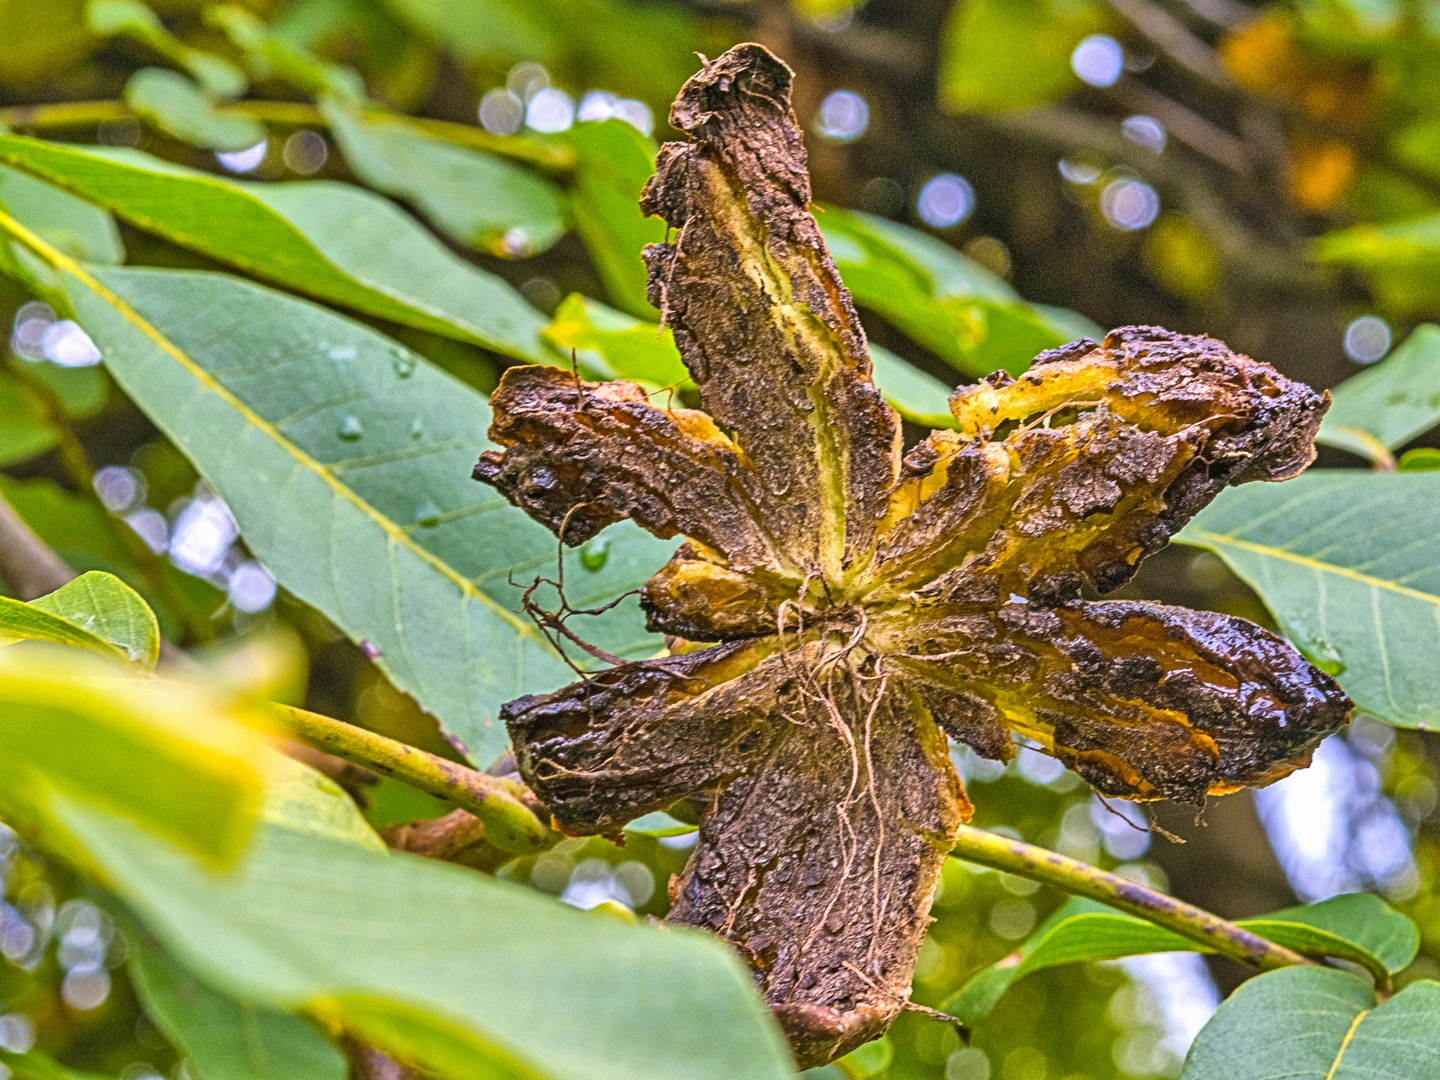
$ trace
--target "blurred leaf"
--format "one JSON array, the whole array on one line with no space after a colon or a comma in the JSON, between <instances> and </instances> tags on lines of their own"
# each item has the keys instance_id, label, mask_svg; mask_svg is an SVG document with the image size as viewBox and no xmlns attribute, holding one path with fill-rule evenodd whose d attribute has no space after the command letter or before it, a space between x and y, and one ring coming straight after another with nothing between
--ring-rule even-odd
<instances>
[{"instance_id":1,"label":"blurred leaf","mask_svg":"<svg viewBox=\"0 0 1440 1080\"><path fill-rule=\"evenodd\" d=\"M66 254L91 263L117 265L125 261L125 253L118 230L110 214L86 201L16 170L0 165L0 206L48 242Z\"/></svg>"},{"instance_id":2,"label":"blurred leaf","mask_svg":"<svg viewBox=\"0 0 1440 1080\"><path fill-rule=\"evenodd\" d=\"M79 63L88 55L96 43L84 21L84 0L0 0L0 22L4 35L4 45L0 49L0 84L19 86L52 78L57 71Z\"/></svg>"},{"instance_id":3,"label":"blurred leaf","mask_svg":"<svg viewBox=\"0 0 1440 1080\"><path fill-rule=\"evenodd\" d=\"M364 100L364 86L355 71L321 61L307 51L276 35L250 11L233 4L221 4L206 9L207 20L222 29L242 53L253 74L262 79L279 79L312 96L329 96L349 101Z\"/></svg>"},{"instance_id":4,"label":"blurred leaf","mask_svg":"<svg viewBox=\"0 0 1440 1080\"><path fill-rule=\"evenodd\" d=\"M109 396L110 382L102 366L65 367L54 363L37 362L19 369L33 383L38 384L55 397L65 415L72 419L91 419L103 410Z\"/></svg>"},{"instance_id":5,"label":"blurred leaf","mask_svg":"<svg viewBox=\"0 0 1440 1080\"><path fill-rule=\"evenodd\" d=\"M117 647L64 618L15 599L0 597L0 647L20 641L42 641L85 649L113 661L122 662L126 660L126 654Z\"/></svg>"},{"instance_id":6,"label":"blurred leaf","mask_svg":"<svg viewBox=\"0 0 1440 1080\"><path fill-rule=\"evenodd\" d=\"M1440 327L1423 323L1387 358L1332 389L1332 402L1315 440L1374 460L1378 449L1393 450L1440 422Z\"/></svg>"},{"instance_id":7,"label":"blurred leaf","mask_svg":"<svg viewBox=\"0 0 1440 1080\"><path fill-rule=\"evenodd\" d=\"M596 375L609 379L631 379L663 388L689 383L689 376L675 345L672 332L667 328L662 332L656 322L642 322L575 293L569 296L560 305L551 324L542 332L545 339L567 356L571 349L578 350L580 360Z\"/></svg>"},{"instance_id":8,"label":"blurred leaf","mask_svg":"<svg viewBox=\"0 0 1440 1080\"><path fill-rule=\"evenodd\" d=\"M7 1066L12 1073L21 1080L107 1080L97 1074L77 1072L60 1065L47 1055L37 1051L32 1051L25 1054L16 1054L0 1047L0 1065Z\"/></svg>"},{"instance_id":9,"label":"blurred leaf","mask_svg":"<svg viewBox=\"0 0 1440 1080\"><path fill-rule=\"evenodd\" d=\"M862 1078L876 1077L882 1075L889 1067L894 1057L894 1046L887 1037L883 1036L865 1044L839 1059L847 1076Z\"/></svg>"},{"instance_id":10,"label":"blurred leaf","mask_svg":"<svg viewBox=\"0 0 1440 1080\"><path fill-rule=\"evenodd\" d=\"M127 969L144 1009L170 1041L187 1056L189 1070L203 1080L345 1080L349 1065L343 1055L303 1019L276 1009L235 1000L205 984L138 934L131 939L133 954Z\"/></svg>"},{"instance_id":11,"label":"blurred leaf","mask_svg":"<svg viewBox=\"0 0 1440 1080\"><path fill-rule=\"evenodd\" d=\"M0 156L106 205L137 226L288 287L376 316L487 347L525 360L553 359L537 335L545 322L507 283L462 261L389 201L354 187L330 182L275 184L244 183L182 168L135 151L96 152L12 136L0 136Z\"/></svg>"},{"instance_id":12,"label":"blurred leaf","mask_svg":"<svg viewBox=\"0 0 1440 1080\"><path fill-rule=\"evenodd\" d=\"M933 236L871 215L828 208L819 221L840 273L859 306L873 310L920 344L964 373L977 377L1002 368L1016 374L1024 371L1037 353L1074 339L1077 328L1084 327L1097 337L1104 333L1070 311L1059 317L1049 310L1025 304L1003 280Z\"/></svg>"},{"instance_id":13,"label":"blurred leaf","mask_svg":"<svg viewBox=\"0 0 1440 1080\"><path fill-rule=\"evenodd\" d=\"M684 835L697 831L696 825L680 821L664 811L656 811L626 823L624 832L655 837L664 837Z\"/></svg>"},{"instance_id":14,"label":"blurred leaf","mask_svg":"<svg viewBox=\"0 0 1440 1080\"><path fill-rule=\"evenodd\" d=\"M124 35L144 44L173 63L189 72L209 93L219 97L234 98L245 94L248 84L243 72L226 60L190 47L168 32L155 14L139 0L91 0L87 9L88 24L95 33L105 36Z\"/></svg>"},{"instance_id":15,"label":"blurred leaf","mask_svg":"<svg viewBox=\"0 0 1440 1080\"><path fill-rule=\"evenodd\" d=\"M28 388L7 372L0 370L0 466L22 462L46 452L54 446L57 438L56 432L43 405Z\"/></svg>"},{"instance_id":16,"label":"blurred leaf","mask_svg":"<svg viewBox=\"0 0 1440 1080\"><path fill-rule=\"evenodd\" d=\"M1225 490L1174 539L1215 551L1244 580L1259 593L1289 639L1318 667L1336 676L1360 709L1397 726L1423 728L1440 724L1440 666L1434 662L1440 646L1440 474L1424 471L1386 474L1347 470L1313 470L1281 484L1253 484Z\"/></svg>"},{"instance_id":17,"label":"blurred leaf","mask_svg":"<svg viewBox=\"0 0 1440 1080\"><path fill-rule=\"evenodd\" d=\"M954 428L956 423L948 408L948 399L952 389L939 380L878 345L871 343L869 347L874 382L891 405L907 419L923 426L934 428Z\"/></svg>"},{"instance_id":18,"label":"blurred leaf","mask_svg":"<svg viewBox=\"0 0 1440 1080\"><path fill-rule=\"evenodd\" d=\"M1377 1007L1373 990L1361 980L1344 972L1314 967L1292 967L1268 973L1242 984L1203 1028L1190 1051L1181 1080L1260 1080L1279 1076L1323 1080L1406 1080L1435 1074L1440 1067L1440 983L1419 980Z\"/></svg>"},{"instance_id":19,"label":"blurred leaf","mask_svg":"<svg viewBox=\"0 0 1440 1080\"><path fill-rule=\"evenodd\" d=\"M138 822L218 867L237 859L252 832L261 794L261 782L254 763L264 748L260 738L247 725L249 718L225 699L196 687L158 679L135 678L77 651L0 649L0 751L7 766L0 773L0 803L10 821L50 817L50 788Z\"/></svg>"},{"instance_id":20,"label":"blurred leaf","mask_svg":"<svg viewBox=\"0 0 1440 1080\"><path fill-rule=\"evenodd\" d=\"M361 69L374 95L403 110L419 109L431 90L436 68L436 51L376 0L300 0L279 10L271 24L272 34L322 58L333 51L349 58Z\"/></svg>"},{"instance_id":21,"label":"blurred leaf","mask_svg":"<svg viewBox=\"0 0 1440 1080\"><path fill-rule=\"evenodd\" d=\"M514 257L533 255L550 248L566 229L560 192L554 184L507 161L427 134L402 122L388 121L375 112L363 113L331 100L321 104L330 128L352 172L368 186L413 203L442 232L460 244L495 255Z\"/></svg>"},{"instance_id":22,"label":"blurred leaf","mask_svg":"<svg viewBox=\"0 0 1440 1080\"><path fill-rule=\"evenodd\" d=\"M1440 469L1440 449L1428 447L1419 447L1406 452L1398 459L1397 466L1398 471L1426 471Z\"/></svg>"},{"instance_id":23,"label":"blurred leaf","mask_svg":"<svg viewBox=\"0 0 1440 1080\"><path fill-rule=\"evenodd\" d=\"M186 77L170 70L152 67L141 69L131 76L124 89L124 100L137 115L178 140L200 147L233 152L254 146L266 140L266 128L257 121L244 115L217 112L213 100Z\"/></svg>"},{"instance_id":24,"label":"blurred leaf","mask_svg":"<svg viewBox=\"0 0 1440 1080\"><path fill-rule=\"evenodd\" d=\"M261 812L262 819L270 824L330 840L381 852L387 851L386 845L370 826L352 798L333 781L314 770L281 754L272 752L266 755L265 798Z\"/></svg>"},{"instance_id":25,"label":"blurred leaf","mask_svg":"<svg viewBox=\"0 0 1440 1080\"><path fill-rule=\"evenodd\" d=\"M66 621L119 650L125 658L147 670L153 670L159 656L160 634L155 615L140 595L112 574L93 571L81 575L56 591L32 601L28 605Z\"/></svg>"},{"instance_id":26,"label":"blurred leaf","mask_svg":"<svg viewBox=\"0 0 1440 1080\"><path fill-rule=\"evenodd\" d=\"M644 217L637 204L642 190L655 168L656 147L654 141L624 121L611 119L598 123L585 122L574 125L564 137L576 152L576 168L570 196L573 221L614 303L631 314L650 321L658 321L658 313L647 299L648 273L640 253L646 244L664 242L667 228L659 217Z\"/></svg>"},{"instance_id":27,"label":"blurred leaf","mask_svg":"<svg viewBox=\"0 0 1440 1080\"><path fill-rule=\"evenodd\" d=\"M1092 0L964 0L953 7L943 32L939 74L940 103L951 111L998 112L1034 107L1056 100L1080 83L1071 70L1070 57L1080 40L1107 27L1106 11Z\"/></svg>"},{"instance_id":28,"label":"blurred leaf","mask_svg":"<svg viewBox=\"0 0 1440 1080\"><path fill-rule=\"evenodd\" d=\"M270 626L230 638L216 644L189 651L189 655L205 666L215 682L242 697L294 705L302 705L306 694L309 670L309 654L299 633L286 622L277 622Z\"/></svg>"},{"instance_id":29,"label":"blurred leaf","mask_svg":"<svg viewBox=\"0 0 1440 1080\"><path fill-rule=\"evenodd\" d=\"M468 479L490 419L483 397L380 335L315 306L224 275L154 270L105 270L100 278L72 263L60 275L74 308L120 385L190 459L234 513L250 548L283 586L327 615L352 638L372 643L388 676L487 762L505 749L506 732L493 722L500 705L522 693L552 690L571 674L528 620L517 614L519 583L554 571L557 546L551 533ZM669 556L671 546L626 526L614 531L606 560L586 567L573 552L566 558L568 594L575 607L595 607L642 583ZM642 632L632 601L586 628L588 637L611 653L649 655L659 640Z\"/></svg>"},{"instance_id":30,"label":"blurred leaf","mask_svg":"<svg viewBox=\"0 0 1440 1080\"><path fill-rule=\"evenodd\" d=\"M1350 266L1365 272L1377 299L1385 309L1397 314L1428 312L1440 301L1440 213L1380 226L1363 224L1325 234L1314 241L1314 257L1323 264Z\"/></svg>"},{"instance_id":31,"label":"blurred leaf","mask_svg":"<svg viewBox=\"0 0 1440 1080\"><path fill-rule=\"evenodd\" d=\"M240 999L309 1012L426 1069L450 1077L661 1080L728 1080L737 1076L779 1080L790 1075L789 1055L745 968L731 950L708 936L674 928L664 932L574 910L549 897L454 866L397 853L383 854L265 825L235 872L221 876L206 873L180 853L109 817L75 806L66 815L71 829L121 896L175 957L205 981Z\"/></svg>"}]
</instances>

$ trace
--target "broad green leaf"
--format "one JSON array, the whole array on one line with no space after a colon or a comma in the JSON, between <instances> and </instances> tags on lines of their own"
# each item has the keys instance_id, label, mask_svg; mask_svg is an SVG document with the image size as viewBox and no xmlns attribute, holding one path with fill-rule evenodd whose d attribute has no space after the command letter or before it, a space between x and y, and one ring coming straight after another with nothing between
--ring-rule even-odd
<instances>
[{"instance_id":1,"label":"broad green leaf","mask_svg":"<svg viewBox=\"0 0 1440 1080\"><path fill-rule=\"evenodd\" d=\"M1315 664L1335 676L1361 710L1399 726L1423 728L1440 724L1440 665L1434 661L1440 646L1440 472L1414 471L1386 474L1352 470L1313 470L1281 484L1258 483L1225 490L1176 537L1178 541L1211 549L1260 594L1288 638Z\"/></svg>"},{"instance_id":2,"label":"broad green leaf","mask_svg":"<svg viewBox=\"0 0 1440 1080\"><path fill-rule=\"evenodd\" d=\"M142 43L189 72L209 93L221 97L232 98L241 96L247 90L247 80L240 70L222 58L191 48L168 32L155 14L139 0L90 0L87 11L89 27L96 33L106 36L124 35Z\"/></svg>"},{"instance_id":3,"label":"broad green leaf","mask_svg":"<svg viewBox=\"0 0 1440 1080\"><path fill-rule=\"evenodd\" d=\"M267 136L265 127L254 119L239 114L218 112L210 96L181 74L162 68L143 68L130 77L124 89L124 100L137 115L173 137L196 146L222 151L235 151L245 149L264 141Z\"/></svg>"},{"instance_id":4,"label":"broad green leaf","mask_svg":"<svg viewBox=\"0 0 1440 1080\"><path fill-rule=\"evenodd\" d=\"M1415 1080L1440 1074L1440 984L1422 979L1377 1007L1373 990L1358 978L1340 971L1313 967L1294 967L1268 973L1241 985L1200 1032L1187 1057L1181 1080L1383 1080Z\"/></svg>"},{"instance_id":5,"label":"broad green leaf","mask_svg":"<svg viewBox=\"0 0 1440 1080\"><path fill-rule=\"evenodd\" d=\"M1426 471L1440 469L1440 449L1429 447L1417 447L1401 455L1396 466L1399 471Z\"/></svg>"},{"instance_id":6,"label":"broad green leaf","mask_svg":"<svg viewBox=\"0 0 1440 1080\"><path fill-rule=\"evenodd\" d=\"M322 611L354 639L372 643L388 676L487 763L506 747L506 734L495 721L501 704L523 693L553 690L574 678L529 620L519 613L521 584L554 575L558 548L554 536L469 477L490 421L483 397L377 333L308 303L224 275L156 270L88 270L67 261L60 276L76 312L119 384L188 457L233 511L248 545L287 589ZM624 525L613 530L606 556L584 562L573 552L566 556L566 592L575 608L596 607L641 584L668 556L671 546ZM633 601L580 630L612 654L646 656L659 647L658 637L641 633Z\"/></svg>"},{"instance_id":7,"label":"broad green leaf","mask_svg":"<svg viewBox=\"0 0 1440 1080\"><path fill-rule=\"evenodd\" d=\"M920 425L935 428L950 428L956 426L947 404L951 389L938 379L872 342L869 347L874 382L892 406L906 418Z\"/></svg>"},{"instance_id":8,"label":"broad green leaf","mask_svg":"<svg viewBox=\"0 0 1440 1080\"><path fill-rule=\"evenodd\" d=\"M1083 906L1072 900L1034 934L1019 952L973 975L942 1008L973 1025L989 1014L1013 982L1029 974L1055 966L1170 951L1214 952L1210 948L1145 920L1086 901ZM1348 894L1310 905L1296 907L1237 922L1244 929L1303 954L1347 959L1368 969L1379 985L1388 982L1388 976L1409 964L1418 949L1419 937L1413 922L1370 894Z\"/></svg>"},{"instance_id":9,"label":"broad green leaf","mask_svg":"<svg viewBox=\"0 0 1440 1080\"><path fill-rule=\"evenodd\" d=\"M1070 312L1058 319L1051 311L1026 305L1001 279L941 241L929 235L871 215L830 208L818 220L841 275L859 306L875 311L920 344L966 374L980 376L1002 368L1016 374L1024 371L1037 353L1074 339L1076 329L1089 323Z\"/></svg>"},{"instance_id":10,"label":"broad green leaf","mask_svg":"<svg viewBox=\"0 0 1440 1080\"><path fill-rule=\"evenodd\" d=\"M846 1075L864 1080L884 1074L894 1058L894 1046L887 1037L883 1036L865 1044L841 1058Z\"/></svg>"},{"instance_id":11,"label":"broad green leaf","mask_svg":"<svg viewBox=\"0 0 1440 1080\"><path fill-rule=\"evenodd\" d=\"M219 866L237 858L252 832L261 795L261 779L255 764L265 747L248 723L254 718L226 699L194 686L129 676L98 660L73 651L0 649L0 772L0 806L21 820L48 820L49 791L61 792L139 823Z\"/></svg>"},{"instance_id":12,"label":"broad green leaf","mask_svg":"<svg viewBox=\"0 0 1440 1080\"><path fill-rule=\"evenodd\" d=\"M600 123L578 123L564 136L576 154L576 169L570 194L571 212L575 225L615 305L645 320L656 321L658 314L647 299L648 273L640 253L646 244L664 242L667 228L660 218L643 216L637 204L642 190L655 168L656 148L654 141L620 119L610 119Z\"/></svg>"},{"instance_id":13,"label":"broad green leaf","mask_svg":"<svg viewBox=\"0 0 1440 1080\"><path fill-rule=\"evenodd\" d=\"M262 827L241 863L227 875L208 874L182 853L111 817L74 805L65 814L71 830L116 892L180 962L206 982L239 999L312 1014L447 1077L523 1077L527 1080L733 1080L777 1080L790 1075L789 1054L742 964L727 946L704 934L674 928L663 931L578 911L536 892L450 865L397 853L381 854L268 825Z\"/></svg>"},{"instance_id":14,"label":"broad green leaf","mask_svg":"<svg viewBox=\"0 0 1440 1080\"><path fill-rule=\"evenodd\" d=\"M346 1058L313 1027L295 1015L274 1008L236 1000L207 985L141 935L134 935L129 943L134 951L127 970L146 1013L173 1044L187 1056L189 1071L200 1080L345 1080L349 1070Z\"/></svg>"},{"instance_id":15,"label":"broad green leaf","mask_svg":"<svg viewBox=\"0 0 1440 1080\"><path fill-rule=\"evenodd\" d=\"M14 169L0 166L0 206L52 245L71 257L98 264L118 265L124 261L125 253L115 222L107 212L92 204Z\"/></svg>"},{"instance_id":16,"label":"broad green leaf","mask_svg":"<svg viewBox=\"0 0 1440 1080\"><path fill-rule=\"evenodd\" d=\"M577 350L577 359L594 375L608 379L630 379L663 388L689 384L689 376L674 342L673 334L667 327L662 331L657 322L640 321L575 293L564 299L542 336L562 354L568 356L572 349Z\"/></svg>"},{"instance_id":17,"label":"broad green leaf","mask_svg":"<svg viewBox=\"0 0 1440 1080\"><path fill-rule=\"evenodd\" d=\"M1294 944L1298 939L1283 940L1270 924L1295 924L1313 927L1348 941L1366 950L1392 974L1401 971L1414 959L1419 947L1419 933L1414 921L1393 909L1379 897L1365 892L1339 895L1317 903L1289 908L1252 919L1242 920L1240 924L1256 933L1301 951L1311 951L1306 946ZM1330 955L1344 957L1344 953L1326 953Z\"/></svg>"},{"instance_id":18,"label":"broad green leaf","mask_svg":"<svg viewBox=\"0 0 1440 1080\"><path fill-rule=\"evenodd\" d=\"M111 209L135 225L246 271L293 289L374 316L481 345L521 359L542 361L553 356L538 338L545 320L505 282L462 261L389 201L351 186L327 182L268 184L237 182L177 166L135 151L100 152L0 134L0 157Z\"/></svg>"},{"instance_id":19,"label":"broad green leaf","mask_svg":"<svg viewBox=\"0 0 1440 1080\"><path fill-rule=\"evenodd\" d=\"M12 375L0 369L0 466L22 462L46 452L56 444L57 433L42 404L31 391Z\"/></svg>"},{"instance_id":20,"label":"broad green leaf","mask_svg":"<svg viewBox=\"0 0 1440 1080\"><path fill-rule=\"evenodd\" d=\"M1326 234L1314 241L1313 256L1322 264L1353 267L1364 272L1377 299L1385 309L1398 314L1423 313L1432 310L1440 296L1437 274L1440 270L1440 213L1379 226L1364 224Z\"/></svg>"},{"instance_id":21,"label":"broad green leaf","mask_svg":"<svg viewBox=\"0 0 1440 1080\"><path fill-rule=\"evenodd\" d=\"M1440 327L1423 323L1387 358L1332 389L1332 402L1315 440L1375 459L1380 450L1393 450L1440 422Z\"/></svg>"},{"instance_id":22,"label":"broad green leaf","mask_svg":"<svg viewBox=\"0 0 1440 1080\"><path fill-rule=\"evenodd\" d=\"M75 624L59 616L12 598L0 597L0 647L22 641L41 641L84 649L116 662L125 662L127 658L125 653L117 647Z\"/></svg>"},{"instance_id":23,"label":"broad green leaf","mask_svg":"<svg viewBox=\"0 0 1440 1080\"><path fill-rule=\"evenodd\" d=\"M431 136L405 123L326 101L321 105L333 134L352 172L369 186L412 203L442 232L460 244L495 255L514 257L533 255L550 248L566 229L560 191L553 183L503 159Z\"/></svg>"},{"instance_id":24,"label":"broad green leaf","mask_svg":"<svg viewBox=\"0 0 1440 1080\"><path fill-rule=\"evenodd\" d=\"M1104 8L1089 0L968 0L953 7L942 36L939 78L940 103L949 110L967 112L1003 112L1048 104L1080 84L1069 63L1075 46L1086 36L1104 29L1108 21Z\"/></svg>"},{"instance_id":25,"label":"broad green leaf","mask_svg":"<svg viewBox=\"0 0 1440 1080\"><path fill-rule=\"evenodd\" d=\"M261 810L262 819L275 825L376 851L387 851L384 842L368 823L352 798L328 777L279 753L271 753L265 757L265 800Z\"/></svg>"},{"instance_id":26,"label":"broad green leaf","mask_svg":"<svg viewBox=\"0 0 1440 1080\"><path fill-rule=\"evenodd\" d=\"M106 1080L97 1074L78 1072L62 1066L47 1055L37 1051L19 1054L0 1048L0 1064L9 1068L13 1075L23 1080Z\"/></svg>"},{"instance_id":27,"label":"broad green leaf","mask_svg":"<svg viewBox=\"0 0 1440 1080\"><path fill-rule=\"evenodd\" d=\"M83 574L54 592L30 602L29 606L64 620L117 649L126 659L148 670L153 669L159 657L160 633L154 613L138 593L112 574L93 571Z\"/></svg>"}]
</instances>

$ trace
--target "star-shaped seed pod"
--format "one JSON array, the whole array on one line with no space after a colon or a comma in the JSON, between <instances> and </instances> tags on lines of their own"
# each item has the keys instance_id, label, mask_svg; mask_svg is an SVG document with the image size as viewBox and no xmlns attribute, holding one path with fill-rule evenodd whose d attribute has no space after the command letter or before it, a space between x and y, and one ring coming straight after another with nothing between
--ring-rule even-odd
<instances>
[{"instance_id":1,"label":"star-shaped seed pod","mask_svg":"<svg viewBox=\"0 0 1440 1080\"><path fill-rule=\"evenodd\" d=\"M651 297L672 329L705 411L663 407L633 383L591 384L558 367L511 367L493 396L493 441L474 473L574 546L623 517L682 545L641 594L652 627L680 640L667 657L609 667L548 696L520 698L503 710L522 774L567 834L616 834L628 820L688 798L704 802L695 854L670 887L670 921L708 928L734 944L753 969L803 1068L822 1063L880 1034L905 1004L941 866L970 807L950 760L947 736L992 759L1009 760L1023 734L1110 796L1191 801L1274 780L1307 763L1315 744L1345 721L1351 703L1332 680L1267 631L1239 618L1148 603L1083 601L1082 585L1112 591L1226 484L1289 478L1307 467L1327 398L1210 339L1133 326L1045 353L1017 380L1001 372L951 397L958 429L933 433L902 458L901 422L872 384L865 335L812 216L804 149L790 104L790 69L752 43L708 63L682 89L670 118L692 141L665 145L641 205L676 229L673 242L647 247Z\"/></svg>"}]
</instances>

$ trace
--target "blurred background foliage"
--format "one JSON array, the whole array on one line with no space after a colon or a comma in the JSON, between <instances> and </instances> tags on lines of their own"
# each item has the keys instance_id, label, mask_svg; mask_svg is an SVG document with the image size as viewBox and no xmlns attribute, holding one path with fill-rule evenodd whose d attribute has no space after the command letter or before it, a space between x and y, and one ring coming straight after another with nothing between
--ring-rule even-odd
<instances>
[{"instance_id":1,"label":"blurred background foliage","mask_svg":"<svg viewBox=\"0 0 1440 1080\"><path fill-rule=\"evenodd\" d=\"M684 378L646 300L638 249L665 231L633 208L674 94L702 54L755 38L796 68L796 110L807 135L821 222L875 344L879 379L912 421L938 422L945 388L1101 326L1145 323L1210 334L1315 386L1331 386L1376 361L1440 306L1440 3L1411 0L1313 0L1257 6L1238 0L693 0L256 0L215 10L191 0L157 0L152 12L121 0L0 0L0 119L13 131L146 152L181 165L245 179L356 181L408 203L466 260L514 286L529 306L467 338L357 304L361 317L484 392L508 363L576 355L593 374ZM235 686L337 716L457 759L433 721L325 618L283 592L240 543L233 519L184 458L88 358L59 311L4 283L0 303L12 340L0 380L0 492L74 568L116 572L154 604L166 632ZM1172 844L1130 806L1106 806L1053 760L1026 750L1008 768L959 754L981 825L1114 868L1233 919L1354 889L1377 889L1421 925L1422 954L1398 982L1440 975L1440 841L1436 737L1363 720L1323 747L1313 768L1261 793L1213 801L1200 822L1184 810L1159 812ZM906 1013L887 1038L845 1063L849 1075L958 1080L1059 1080L1175 1076L1192 1036L1243 973L1227 961L1170 955L1047 971L1020 982L964 1047L948 1026ZM135 1080L186 1075L184 1065L125 977L126 941L77 880L0 829L0 1048L39 1048L72 1066ZM951 860L916 974L916 1001L938 1006L975 970L1009 953L1063 898L1046 887ZM611 901L656 916L694 837L631 837L628 847L578 839L500 872L583 907ZM50 242L92 262L210 269L222 264L165 229L115 225L76 206L50 225ZM1235 613L1273 626L1261 602L1211 553L1175 547L1150 560L1125 594ZM345 776L377 828L444 812L447 807L395 782ZM466 127L439 140L378 110ZM0 169L0 202L26 200L26 177ZM605 564L603 539L581 553L587 568ZM1323 465L1355 465L1342 450L1321 449Z\"/></svg>"}]
</instances>

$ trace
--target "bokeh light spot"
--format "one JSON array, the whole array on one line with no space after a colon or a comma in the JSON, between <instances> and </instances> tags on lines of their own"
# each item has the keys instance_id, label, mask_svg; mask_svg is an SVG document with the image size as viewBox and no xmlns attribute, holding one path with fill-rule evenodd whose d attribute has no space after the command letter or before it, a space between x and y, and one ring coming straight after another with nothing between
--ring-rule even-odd
<instances>
[{"instance_id":1,"label":"bokeh light spot","mask_svg":"<svg viewBox=\"0 0 1440 1080\"><path fill-rule=\"evenodd\" d=\"M974 190L966 179L954 173L942 173L927 181L922 188L917 199L916 208L918 215L925 224L936 229L950 228L961 223L973 212L975 204Z\"/></svg>"},{"instance_id":2,"label":"bokeh light spot","mask_svg":"<svg viewBox=\"0 0 1440 1080\"><path fill-rule=\"evenodd\" d=\"M490 133L503 136L515 134L525 122L525 105L521 97L507 87L489 90L482 98L478 108L478 118L482 126Z\"/></svg>"},{"instance_id":3,"label":"bokeh light spot","mask_svg":"<svg viewBox=\"0 0 1440 1080\"><path fill-rule=\"evenodd\" d=\"M1112 226L1123 231L1136 231L1149 226L1158 215L1160 206L1158 193L1148 184L1135 179L1117 179L1106 185L1101 194L1100 204L1103 215Z\"/></svg>"},{"instance_id":4,"label":"bokeh light spot","mask_svg":"<svg viewBox=\"0 0 1440 1080\"><path fill-rule=\"evenodd\" d=\"M1078 44L1071 55L1071 66L1076 76L1089 85L1097 87L1109 87L1119 79L1124 67L1124 52L1119 43L1108 35L1095 34L1087 37Z\"/></svg>"},{"instance_id":5,"label":"bokeh light spot","mask_svg":"<svg viewBox=\"0 0 1440 1080\"><path fill-rule=\"evenodd\" d=\"M822 102L817 115L815 129L821 137L834 142L851 142L863 135L869 124L869 108L865 99L857 93L846 90L836 90L828 94Z\"/></svg>"},{"instance_id":6,"label":"bokeh light spot","mask_svg":"<svg viewBox=\"0 0 1440 1080\"><path fill-rule=\"evenodd\" d=\"M328 155L328 149L325 138L316 131L306 129L295 132L288 137L283 146L282 157L287 168L303 175L312 175L325 165Z\"/></svg>"},{"instance_id":7,"label":"bokeh light spot","mask_svg":"<svg viewBox=\"0 0 1440 1080\"><path fill-rule=\"evenodd\" d=\"M1392 335L1389 325L1379 317L1367 315L1353 320L1347 327L1344 337L1344 348L1348 357L1357 363L1368 364L1378 361L1389 352L1392 340Z\"/></svg>"},{"instance_id":8,"label":"bokeh light spot","mask_svg":"<svg viewBox=\"0 0 1440 1080\"><path fill-rule=\"evenodd\" d=\"M1122 134L1130 141L1158 153L1164 150L1167 139L1166 128L1155 118L1144 115L1132 115L1123 120L1121 126Z\"/></svg>"},{"instance_id":9,"label":"bokeh light spot","mask_svg":"<svg viewBox=\"0 0 1440 1080\"><path fill-rule=\"evenodd\" d=\"M260 166L268 153L268 141L262 141L249 148L231 152L216 152L215 156L220 165L230 172L240 174L251 172Z\"/></svg>"},{"instance_id":10,"label":"bokeh light spot","mask_svg":"<svg viewBox=\"0 0 1440 1080\"><path fill-rule=\"evenodd\" d=\"M549 86L538 91L529 99L526 109L526 125L539 133L556 133L564 131L571 127L575 118L575 106L573 100L563 91Z\"/></svg>"}]
</instances>

